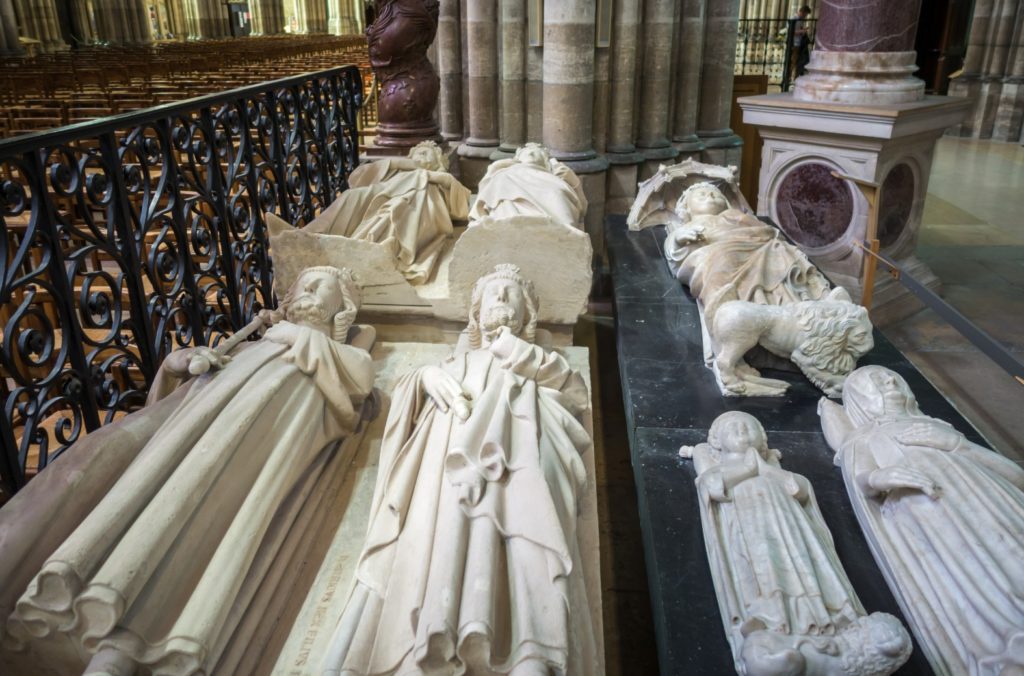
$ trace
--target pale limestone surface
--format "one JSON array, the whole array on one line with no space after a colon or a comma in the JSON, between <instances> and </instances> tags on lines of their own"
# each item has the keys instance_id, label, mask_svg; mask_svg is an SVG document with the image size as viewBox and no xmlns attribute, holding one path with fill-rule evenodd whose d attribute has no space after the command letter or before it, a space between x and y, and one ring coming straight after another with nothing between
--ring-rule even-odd
<instances>
[{"instance_id":1,"label":"pale limestone surface","mask_svg":"<svg viewBox=\"0 0 1024 676\"><path fill-rule=\"evenodd\" d=\"M385 159L358 167L349 178L349 187L327 209L303 228L306 232L332 235L379 244L390 253L398 270L413 284L427 283L435 276L437 266L453 234L453 221L467 218L470 191L447 171L447 159L436 144L427 140L410 149L408 158ZM268 225L272 233L286 228L284 221L267 214Z\"/></svg>"},{"instance_id":2,"label":"pale limestone surface","mask_svg":"<svg viewBox=\"0 0 1024 676\"><path fill-rule=\"evenodd\" d=\"M278 283L287 284L305 267L316 264L345 265L351 269L363 288L363 310L375 325L403 324L406 328L381 334L406 340L434 339L414 333L410 320L417 317L442 322L449 333L457 333L466 319L471 288L479 276L499 263L508 262L518 265L534 280L545 301L540 310L539 322L547 328L572 327L585 310L592 283L592 264L593 248L589 236L581 230L555 222L544 216L515 216L498 220L487 218L475 222L472 228L456 230L457 239L448 241L433 278L429 283L413 285L397 270L391 253L385 245L326 234L314 234L284 226L270 228L271 249ZM282 222L268 214L268 224Z\"/></svg>"},{"instance_id":3,"label":"pale limestone surface","mask_svg":"<svg viewBox=\"0 0 1024 676\"><path fill-rule=\"evenodd\" d=\"M3 626L3 661L36 671L77 672L87 664L93 673L130 671L141 665L158 673L211 672L235 641L246 642L247 613L268 602L264 591L279 585L293 551L285 545L300 538L309 521L300 519L336 456L338 441L359 436L363 419L372 413L373 362L365 348L373 341L373 331L353 326L360 294L347 271L322 266L305 270L277 310L266 315L272 324L262 340L230 356L206 348L188 349L169 356L162 366L184 377L193 359L205 360L210 371L193 382L184 395L172 394L173 408L160 402L112 428L133 427L148 437L138 454L90 511L38 568ZM137 448L143 439L108 432L105 437ZM155 431L150 418L161 419ZM101 463L97 473L109 475Z\"/></svg>"},{"instance_id":4,"label":"pale limestone surface","mask_svg":"<svg viewBox=\"0 0 1024 676\"><path fill-rule=\"evenodd\" d=\"M725 396L782 396L788 385L783 381L764 378L746 360L747 352L758 345L773 355L793 362L814 384L831 396L839 396L843 379L856 365L856 360L873 347L872 326L866 311L852 303L848 293L839 287L831 291L827 280L798 248L789 243L779 231L750 214L733 208L720 188L708 182L694 182L676 200L674 225L670 225L663 249L671 270L697 300L702 324L705 361L714 371L721 391Z\"/></svg>"},{"instance_id":5,"label":"pale limestone surface","mask_svg":"<svg viewBox=\"0 0 1024 676\"><path fill-rule=\"evenodd\" d=\"M600 645L591 620L590 589L582 556L587 538L580 531L580 507L591 481L583 457L592 453L592 441L583 420L590 403L586 380L560 355L535 343L538 299L531 283L507 263L477 281L468 326L452 358L408 373L396 386L382 444L380 466L366 539L356 571L356 581L323 662L324 672L357 674L411 672L426 668L472 672L597 674L601 664Z\"/></svg>"},{"instance_id":6,"label":"pale limestone surface","mask_svg":"<svg viewBox=\"0 0 1024 676\"><path fill-rule=\"evenodd\" d=\"M545 217L557 223L583 229L587 203L579 177L564 164L553 158L545 147L536 143L527 143L516 151L514 158L495 161L489 167L479 186L477 196L469 215L471 228L477 221L488 217L495 220L519 216L534 216Z\"/></svg>"},{"instance_id":7,"label":"pale limestone surface","mask_svg":"<svg viewBox=\"0 0 1024 676\"><path fill-rule=\"evenodd\" d=\"M259 671L296 676L319 674L334 631L355 581L356 566L365 535L379 464L380 449L386 420L390 412L391 398L385 397L382 412L369 426L345 476L344 487L338 492L337 527L327 553L308 592L300 601L302 605L275 661L261 665ZM588 479L587 486L581 499L578 531L592 622L599 645L598 653L604 655L599 643L603 641L602 622L598 523L593 453L583 455ZM451 346L432 344L378 342L372 351L376 373L375 389L391 393L402 376L421 367L443 362L451 353ZM583 347L567 347L557 350L584 379L590 390L589 352ZM592 416L589 410L584 414L584 426L592 434ZM604 672L603 661L594 673L599 674Z\"/></svg>"},{"instance_id":8,"label":"pale limestone surface","mask_svg":"<svg viewBox=\"0 0 1024 676\"><path fill-rule=\"evenodd\" d=\"M738 187L737 169L733 166L726 167L701 163L688 158L674 165L661 165L653 176L639 184L637 194L627 218L629 230L639 230L664 223L671 229L682 222L685 213L676 207L686 190L697 183L710 183L718 188L732 208L748 213L753 213Z\"/></svg>"},{"instance_id":9,"label":"pale limestone surface","mask_svg":"<svg viewBox=\"0 0 1024 676\"><path fill-rule=\"evenodd\" d=\"M1024 470L1007 458L973 443L943 421L922 414L908 385L898 374L881 366L864 366L847 377L842 406L822 399L819 407L824 435L836 454L856 515L876 560L933 669L939 674L969 674L973 676L1019 673L1024 669L1024 518Z\"/></svg>"},{"instance_id":10,"label":"pale limestone surface","mask_svg":"<svg viewBox=\"0 0 1024 676\"><path fill-rule=\"evenodd\" d=\"M710 427L707 443L681 447L680 456L694 460L703 532L709 564L726 635L733 652L737 673L752 676L766 676L780 673L817 675L882 676L892 673L909 658L912 649L910 637L897 618L884 613L867 614L843 568L809 482L803 476L782 469L780 451L769 448L765 430L754 416L734 410L719 416Z\"/></svg>"},{"instance_id":11,"label":"pale limestone surface","mask_svg":"<svg viewBox=\"0 0 1024 676\"><path fill-rule=\"evenodd\" d=\"M720 389L725 396L782 396L788 388L788 382L763 377L743 359L749 350L757 346L794 363L808 379L829 396L837 397L841 394L844 379L856 366L857 360L873 348L872 326L866 309L853 303L844 289L836 287L823 299L772 305L736 300L721 304L708 327L714 354L713 369Z\"/></svg>"}]
</instances>

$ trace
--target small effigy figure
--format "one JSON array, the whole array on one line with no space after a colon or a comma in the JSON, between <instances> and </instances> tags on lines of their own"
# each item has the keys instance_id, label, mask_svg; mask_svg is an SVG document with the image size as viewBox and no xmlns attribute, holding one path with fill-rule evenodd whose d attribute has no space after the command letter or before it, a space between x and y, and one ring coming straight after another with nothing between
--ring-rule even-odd
<instances>
[{"instance_id":1,"label":"small effigy figure","mask_svg":"<svg viewBox=\"0 0 1024 676\"><path fill-rule=\"evenodd\" d=\"M841 468L855 512L875 556L934 670L939 674L1000 675L1024 673L1024 471L1012 461L970 441L945 422L922 414L912 391L899 374L880 366L863 366L846 378L842 406L824 399L818 404L823 430Z\"/></svg>"},{"instance_id":2,"label":"small effigy figure","mask_svg":"<svg viewBox=\"0 0 1024 676\"><path fill-rule=\"evenodd\" d=\"M738 673L753 676L784 674L887 675L907 661L911 651L910 637L896 618L884 613L866 613L846 575L807 478L780 468L780 452L768 447L765 431L756 417L733 410L719 416L712 424L706 443L680 448L680 456L694 459L705 545L723 621Z\"/></svg>"},{"instance_id":3,"label":"small effigy figure","mask_svg":"<svg viewBox=\"0 0 1024 676\"><path fill-rule=\"evenodd\" d=\"M537 143L528 143L516 151L514 158L499 160L491 164L479 186L477 198L470 213L471 222L487 217L498 219L520 215L548 217L556 222L582 229L587 208L587 203L580 180L572 170L551 156L547 148Z\"/></svg>"}]
</instances>

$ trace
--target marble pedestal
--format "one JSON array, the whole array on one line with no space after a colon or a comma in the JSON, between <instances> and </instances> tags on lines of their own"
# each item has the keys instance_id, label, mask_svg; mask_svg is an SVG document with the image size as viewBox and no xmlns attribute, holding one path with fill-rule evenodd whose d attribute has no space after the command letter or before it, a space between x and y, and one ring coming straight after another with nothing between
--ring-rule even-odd
<instances>
[{"instance_id":1,"label":"marble pedestal","mask_svg":"<svg viewBox=\"0 0 1024 676\"><path fill-rule=\"evenodd\" d=\"M802 101L787 93L739 98L744 123L756 126L764 141L759 182L758 215L772 218L835 283L845 286L856 299L862 292L863 251L855 244L866 239L869 212L867 201L854 185L830 175L834 171L882 185L877 232L883 254L896 261L906 273L935 290L940 280L914 255L936 141L948 127L960 123L969 105L966 99L930 96L916 102L875 105L863 105ZM904 318L921 307L919 302L879 267L871 315L876 327Z\"/></svg>"}]
</instances>

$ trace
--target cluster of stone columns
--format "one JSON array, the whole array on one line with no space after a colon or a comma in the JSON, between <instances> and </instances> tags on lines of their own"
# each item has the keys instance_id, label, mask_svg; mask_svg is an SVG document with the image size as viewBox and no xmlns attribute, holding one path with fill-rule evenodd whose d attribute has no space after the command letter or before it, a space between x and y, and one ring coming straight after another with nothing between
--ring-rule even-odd
<instances>
[{"instance_id":1,"label":"cluster of stone columns","mask_svg":"<svg viewBox=\"0 0 1024 676\"><path fill-rule=\"evenodd\" d=\"M12 0L0 0L0 55L20 55L23 51L20 43L16 16Z\"/></svg>"},{"instance_id":2,"label":"cluster of stone columns","mask_svg":"<svg viewBox=\"0 0 1024 676\"><path fill-rule=\"evenodd\" d=\"M720 163L738 163L740 140L729 129L738 0L615 0L610 7L611 26L599 26L601 1L579 0L540 3L535 0L441 0L436 56L441 85L438 116L443 138L463 141L458 150L464 183L473 187L491 160L504 156L527 141L542 142L582 178L589 202L590 231L599 244L606 199L609 212L625 212L635 195L637 181L653 173L659 163L671 163L686 155ZM597 46L597 30L610 35L610 44Z\"/></svg>"},{"instance_id":3,"label":"cluster of stone columns","mask_svg":"<svg viewBox=\"0 0 1024 676\"><path fill-rule=\"evenodd\" d=\"M252 35L274 35L284 33L285 23L284 7L282 0L250 0L250 10L252 14Z\"/></svg>"},{"instance_id":4,"label":"cluster of stone columns","mask_svg":"<svg viewBox=\"0 0 1024 676\"><path fill-rule=\"evenodd\" d=\"M13 0L13 4L4 3L7 7L0 7L0 16L4 23L4 43L10 47L8 53L19 53L21 49L17 36L19 23L21 36L39 41L39 50L47 52L67 48L63 38L54 0ZM10 39L9 19L14 27L14 40Z\"/></svg>"},{"instance_id":5,"label":"cluster of stone columns","mask_svg":"<svg viewBox=\"0 0 1024 676\"><path fill-rule=\"evenodd\" d=\"M950 95L968 97L972 102L972 107L965 120L956 131L959 135L1017 142L1024 141L1022 130L1024 118L1024 0L976 0L963 72L961 76L952 81L949 91Z\"/></svg>"},{"instance_id":6,"label":"cluster of stone columns","mask_svg":"<svg viewBox=\"0 0 1024 676\"><path fill-rule=\"evenodd\" d=\"M147 9L144 0L111 0L101 6L97 6L94 15L96 23L96 39L116 44L144 44L152 41L152 32Z\"/></svg>"},{"instance_id":7,"label":"cluster of stone columns","mask_svg":"<svg viewBox=\"0 0 1024 676\"><path fill-rule=\"evenodd\" d=\"M297 32L305 34L323 33L327 33L327 8L323 0L298 0L296 5L298 25Z\"/></svg>"},{"instance_id":8,"label":"cluster of stone columns","mask_svg":"<svg viewBox=\"0 0 1024 676\"><path fill-rule=\"evenodd\" d=\"M328 15L327 24L328 32L335 35L346 35L359 34L363 32L363 4L358 0L327 0L327 11Z\"/></svg>"}]
</instances>

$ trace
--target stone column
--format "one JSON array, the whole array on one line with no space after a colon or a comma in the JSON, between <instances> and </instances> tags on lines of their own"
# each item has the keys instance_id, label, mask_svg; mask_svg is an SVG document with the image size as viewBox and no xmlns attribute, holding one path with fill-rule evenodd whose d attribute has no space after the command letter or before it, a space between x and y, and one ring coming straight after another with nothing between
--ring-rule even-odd
<instances>
[{"instance_id":1,"label":"stone column","mask_svg":"<svg viewBox=\"0 0 1024 676\"><path fill-rule=\"evenodd\" d=\"M135 41L139 44L148 44L153 41L152 28L148 10L144 0L130 0L130 5L131 13L134 18L135 32Z\"/></svg>"},{"instance_id":2,"label":"stone column","mask_svg":"<svg viewBox=\"0 0 1024 676\"><path fill-rule=\"evenodd\" d=\"M486 170L491 155L499 146L497 35L497 0L475 0L468 4L466 11L466 32L468 77L466 82L468 89L468 134L465 141L458 149L458 155L464 159L460 163L463 183L474 190Z\"/></svg>"},{"instance_id":3,"label":"stone column","mask_svg":"<svg viewBox=\"0 0 1024 676\"><path fill-rule=\"evenodd\" d=\"M605 212L605 185L608 160L597 154L593 147L593 102L596 4L591 0L565 0L544 3L543 98L542 140L556 158L564 162L580 176L588 202L586 228L591 236L596 256L604 258L603 223Z\"/></svg>"},{"instance_id":4,"label":"stone column","mask_svg":"<svg viewBox=\"0 0 1024 676\"><path fill-rule=\"evenodd\" d=\"M24 54L20 44L17 21L12 0L0 0L0 54L7 55L19 55Z\"/></svg>"},{"instance_id":5,"label":"stone column","mask_svg":"<svg viewBox=\"0 0 1024 676\"><path fill-rule=\"evenodd\" d=\"M715 0L707 2L705 17L704 48L701 71L700 102L697 120L697 135L705 146L702 156L704 161L721 165L739 164L742 140L733 133L730 127L737 27L738 0Z\"/></svg>"},{"instance_id":6,"label":"stone column","mask_svg":"<svg viewBox=\"0 0 1024 676\"><path fill-rule=\"evenodd\" d=\"M525 0L500 0L500 24L501 46L500 71L500 146L491 159L498 159L511 156L526 140L526 92L525 88L526 68L526 9Z\"/></svg>"},{"instance_id":7,"label":"stone column","mask_svg":"<svg viewBox=\"0 0 1024 676\"><path fill-rule=\"evenodd\" d=\"M951 81L949 95L970 98L972 106L967 118L955 132L959 135L1010 141L1021 141L1021 118L1024 111L1024 26L1024 0L976 0L974 7L967 52L962 75Z\"/></svg>"},{"instance_id":8,"label":"stone column","mask_svg":"<svg viewBox=\"0 0 1024 676\"><path fill-rule=\"evenodd\" d=\"M675 105L672 129L672 141L682 157L698 159L705 146L697 134L697 124L701 85L701 75L704 46L704 22L705 0L682 0L680 21L677 30L677 57L675 81Z\"/></svg>"},{"instance_id":9,"label":"stone column","mask_svg":"<svg viewBox=\"0 0 1024 676\"><path fill-rule=\"evenodd\" d=\"M447 141L459 140L463 137L462 100L462 66L461 31L458 0L441 0L440 4L438 30L436 40L438 47L438 61L437 68L440 80L440 91L438 103L438 113L441 135Z\"/></svg>"},{"instance_id":10,"label":"stone column","mask_svg":"<svg viewBox=\"0 0 1024 676\"><path fill-rule=\"evenodd\" d=\"M638 167L645 157L637 151L634 142L634 122L640 12L640 0L620 0L613 6L612 47L609 80L611 101L606 139L606 157L610 164L607 175L606 193L608 213L627 213L636 195Z\"/></svg>"},{"instance_id":11,"label":"stone column","mask_svg":"<svg viewBox=\"0 0 1024 676\"><path fill-rule=\"evenodd\" d=\"M992 137L998 140L1017 142L1024 142L1024 91L1024 0L1016 0L1016 27L1011 36L1012 43L1007 58Z\"/></svg>"},{"instance_id":12,"label":"stone column","mask_svg":"<svg viewBox=\"0 0 1024 676\"><path fill-rule=\"evenodd\" d=\"M250 0L251 24L251 35L256 36L264 35L263 26L263 0Z\"/></svg>"},{"instance_id":13,"label":"stone column","mask_svg":"<svg viewBox=\"0 0 1024 676\"><path fill-rule=\"evenodd\" d=\"M669 109L671 101L671 78L674 23L674 0L645 0L643 26L643 62L639 112L639 127L636 144L645 161L640 170L639 180L644 180L656 172L659 164L672 162L678 153L669 140Z\"/></svg>"},{"instance_id":14,"label":"stone column","mask_svg":"<svg viewBox=\"0 0 1024 676\"><path fill-rule=\"evenodd\" d=\"M188 34L183 14L183 7L180 0L172 0L168 3L169 19L169 24L170 30L175 39L180 39Z\"/></svg>"},{"instance_id":15,"label":"stone column","mask_svg":"<svg viewBox=\"0 0 1024 676\"><path fill-rule=\"evenodd\" d=\"M794 96L797 100L857 104L883 104L919 101L924 98L924 82L911 75L917 70L914 44L921 0L831 0L821 5L816 34L816 44L807 67L807 74L797 79L794 85Z\"/></svg>"}]
</instances>

